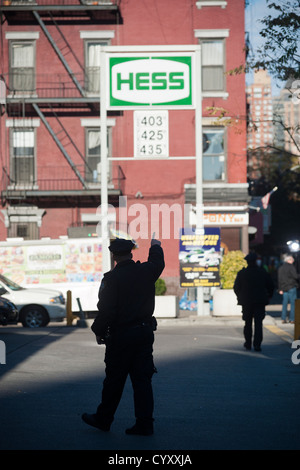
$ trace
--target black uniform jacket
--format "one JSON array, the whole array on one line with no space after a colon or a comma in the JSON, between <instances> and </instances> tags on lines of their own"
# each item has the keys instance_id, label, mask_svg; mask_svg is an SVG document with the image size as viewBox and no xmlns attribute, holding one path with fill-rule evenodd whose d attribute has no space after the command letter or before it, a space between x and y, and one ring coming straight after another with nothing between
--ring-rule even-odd
<instances>
[{"instance_id":1,"label":"black uniform jacket","mask_svg":"<svg viewBox=\"0 0 300 470\"><path fill-rule=\"evenodd\" d=\"M104 275L99 291L99 300L97 305L99 312L91 327L96 336L104 338L109 327L111 333L124 328L137 325L144 322L151 323L152 317L154 311L155 295L155 283L164 269L164 256L162 248L158 245L152 245L149 250L148 262L139 263L139 261L127 260L119 262L113 269Z\"/></svg>"},{"instance_id":2,"label":"black uniform jacket","mask_svg":"<svg viewBox=\"0 0 300 470\"><path fill-rule=\"evenodd\" d=\"M298 289L299 283L299 276L296 269L294 265L286 262L285 262L279 267L278 272L278 290L281 291L286 292L295 287L297 287Z\"/></svg>"},{"instance_id":3,"label":"black uniform jacket","mask_svg":"<svg viewBox=\"0 0 300 470\"><path fill-rule=\"evenodd\" d=\"M237 273L234 285L234 291L237 297L238 303L240 305L260 304L267 305L274 292L274 285L270 275L263 267L253 266L249 266L244 268Z\"/></svg>"}]
</instances>

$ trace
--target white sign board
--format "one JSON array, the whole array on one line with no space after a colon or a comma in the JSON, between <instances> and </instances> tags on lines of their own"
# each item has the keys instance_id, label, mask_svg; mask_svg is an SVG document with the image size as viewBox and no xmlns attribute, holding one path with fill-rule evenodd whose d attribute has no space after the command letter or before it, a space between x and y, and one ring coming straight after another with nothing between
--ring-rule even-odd
<instances>
[{"instance_id":1,"label":"white sign board","mask_svg":"<svg viewBox=\"0 0 300 470\"><path fill-rule=\"evenodd\" d=\"M170 52L166 53L157 53L144 53L132 54L128 53L118 54L107 54L106 59L107 83L111 84L107 89L107 109L132 109L153 107L171 109L169 108L182 109L194 108L194 81L192 78L194 71L194 54L189 52L175 53Z\"/></svg>"},{"instance_id":2,"label":"white sign board","mask_svg":"<svg viewBox=\"0 0 300 470\"><path fill-rule=\"evenodd\" d=\"M134 156L139 158L148 157L160 157L160 158L169 156L169 143L168 120L168 110L152 110L150 111L134 111Z\"/></svg>"}]
</instances>

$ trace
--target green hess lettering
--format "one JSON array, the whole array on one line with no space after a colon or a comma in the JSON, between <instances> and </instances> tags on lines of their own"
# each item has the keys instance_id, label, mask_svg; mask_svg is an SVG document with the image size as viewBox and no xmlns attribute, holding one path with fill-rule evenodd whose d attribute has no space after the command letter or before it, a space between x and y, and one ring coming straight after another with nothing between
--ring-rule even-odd
<instances>
[{"instance_id":1,"label":"green hess lettering","mask_svg":"<svg viewBox=\"0 0 300 470\"><path fill-rule=\"evenodd\" d=\"M171 72L167 73L163 72L155 72L151 73L143 72L135 73L131 72L127 77L122 76L121 73L117 73L117 90L121 90L123 86L128 86L130 90L168 90L166 89L175 90L180 90L184 89L184 72Z\"/></svg>"}]
</instances>

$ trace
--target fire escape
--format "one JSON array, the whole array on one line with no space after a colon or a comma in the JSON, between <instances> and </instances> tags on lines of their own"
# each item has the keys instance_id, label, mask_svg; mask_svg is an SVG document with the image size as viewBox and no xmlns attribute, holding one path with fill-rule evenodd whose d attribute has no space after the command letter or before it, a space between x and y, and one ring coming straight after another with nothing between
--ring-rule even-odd
<instances>
[{"instance_id":1,"label":"fire escape","mask_svg":"<svg viewBox=\"0 0 300 470\"><path fill-rule=\"evenodd\" d=\"M66 128L60 116L87 117L99 118L100 108L99 95L89 93L89 78L84 66L64 33L64 25L89 25L118 24L122 21L117 0L1 0L0 11L2 25L6 22L8 26L25 25L38 25L65 69L64 77L52 77L50 71L42 74L37 73L34 92L20 94L10 85L15 82L9 71L3 78L7 92L6 97L5 111L8 119L16 119L39 118L58 148L73 176L66 179L60 179L52 175L24 187L16 184L8 168L4 167L1 188L2 206L7 203L11 205L20 203L33 204L43 207L95 206L100 200L100 182L86 181L85 174L87 170L91 172L85 157L74 141L71 131ZM114 205L122 191L122 181L124 177L120 167L114 167L111 172L108 189L109 202ZM76 72L72 71L75 64Z\"/></svg>"}]
</instances>

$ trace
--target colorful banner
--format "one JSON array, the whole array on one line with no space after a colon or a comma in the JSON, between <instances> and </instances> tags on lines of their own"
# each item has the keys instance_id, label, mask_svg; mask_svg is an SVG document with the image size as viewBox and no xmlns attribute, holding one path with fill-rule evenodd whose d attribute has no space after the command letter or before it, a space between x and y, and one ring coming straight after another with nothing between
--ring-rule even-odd
<instances>
[{"instance_id":1,"label":"colorful banner","mask_svg":"<svg viewBox=\"0 0 300 470\"><path fill-rule=\"evenodd\" d=\"M180 272L180 286L185 288L194 287L216 287L220 285L219 265L220 265L221 254L220 249L221 249L220 228L205 228L197 231L192 229L182 229L180 235L179 250Z\"/></svg>"},{"instance_id":2,"label":"colorful banner","mask_svg":"<svg viewBox=\"0 0 300 470\"><path fill-rule=\"evenodd\" d=\"M19 284L42 284L55 283L78 282L100 282L102 275L102 245L100 241L96 239L92 240L80 239L70 239L59 243L56 242L52 244L39 243L11 245L4 243L0 245L0 273Z\"/></svg>"}]
</instances>

